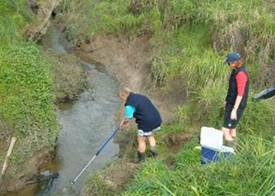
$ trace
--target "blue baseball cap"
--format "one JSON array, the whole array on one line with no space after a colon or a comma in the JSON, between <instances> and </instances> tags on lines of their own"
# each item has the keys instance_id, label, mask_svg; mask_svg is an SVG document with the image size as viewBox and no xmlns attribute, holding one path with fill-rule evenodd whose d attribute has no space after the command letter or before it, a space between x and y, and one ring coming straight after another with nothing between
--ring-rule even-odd
<instances>
[{"instance_id":1,"label":"blue baseball cap","mask_svg":"<svg viewBox=\"0 0 275 196\"><path fill-rule=\"evenodd\" d=\"M226 63L228 64L241 59L241 55L240 54L236 52L231 52L233 53L229 53L226 57L225 62Z\"/></svg>"}]
</instances>

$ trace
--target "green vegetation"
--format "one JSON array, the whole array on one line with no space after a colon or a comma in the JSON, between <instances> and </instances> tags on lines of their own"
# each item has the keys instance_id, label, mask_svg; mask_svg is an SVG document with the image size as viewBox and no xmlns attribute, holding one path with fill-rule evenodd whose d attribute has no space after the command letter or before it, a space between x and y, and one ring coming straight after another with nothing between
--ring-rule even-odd
<instances>
[{"instance_id":1,"label":"green vegetation","mask_svg":"<svg viewBox=\"0 0 275 196\"><path fill-rule=\"evenodd\" d=\"M5 43L8 44L22 38L22 29L23 31L25 25L31 20L31 16L29 12L28 11L27 4L27 0L16 0L18 1L11 0L13 1L0 0L0 41L2 46L4 42Z\"/></svg>"},{"instance_id":2,"label":"green vegetation","mask_svg":"<svg viewBox=\"0 0 275 196\"><path fill-rule=\"evenodd\" d=\"M244 54L250 75L251 87L250 94L252 95L264 88L274 85L274 72L271 64L274 63L275 39L275 26L274 19L275 7L272 2L255 0L248 1L213 1L175 0L171 1L161 0L150 1L146 0L139 1L135 0L97 1L79 1L65 0L60 9L66 19L66 35L75 43L82 42L95 36L104 34L125 37L130 40L134 36L149 35L153 52L151 70L152 79L158 87L165 87L174 78L179 78L182 83L187 95L187 103L179 107L179 117L181 122L220 127L223 113L222 111L227 84L228 68L222 65L225 54L231 50L236 50ZM247 111L241 125L241 131L253 131L267 136L275 130L274 119L275 110L271 103L264 103L256 104L249 102Z\"/></svg>"},{"instance_id":3,"label":"green vegetation","mask_svg":"<svg viewBox=\"0 0 275 196\"><path fill-rule=\"evenodd\" d=\"M205 1L187 0L64 0L59 9L61 18L65 23L65 32L68 39L75 44L80 44L96 36L109 35L121 37L130 41L134 38L140 36L147 36L152 50L151 77L155 86L161 89L174 88L168 83L175 78L181 81L187 96L182 98L187 101L178 108L178 122L165 128L169 134L181 132L181 126L198 128L202 125L216 127L220 127L222 119L222 108L226 92L228 69L223 65L223 57L228 51L236 50L243 54L250 73L251 87L251 95L265 87L269 87L275 83L274 65L275 59L275 6L272 0L261 1L257 0L233 0ZM236 156L231 160L201 167L199 163L199 151L195 150L196 140L192 140L176 155L173 169L161 160L151 160L144 164L126 190L125 195L274 195L275 171L274 164L275 157L273 136L275 128L275 104L269 101L258 103L254 103L250 100L238 130L241 134ZM27 0L0 0L0 125L1 129L0 140L10 135L15 135L20 139L13 157L13 162L19 165L44 146L52 145L57 135L57 126L54 111L54 84L51 73L53 69L50 62L56 62L45 57L36 44L24 41L23 36L26 26L33 20L27 6ZM170 150L161 143L160 151L165 153ZM98 193L104 193L108 189L104 187ZM5 155L1 151L0 159ZM103 183L98 179L98 184Z\"/></svg>"},{"instance_id":4,"label":"green vegetation","mask_svg":"<svg viewBox=\"0 0 275 196\"><path fill-rule=\"evenodd\" d=\"M44 55L40 51L39 47L34 43L24 41L23 35L25 26L31 21L31 15L28 9L26 0L10 1L1 0L0 3L0 90L0 122L1 126L0 135L0 139L1 143L10 136L15 136L20 139L16 145L16 150L12 157L13 164L11 164L13 169L18 169L18 165L22 167L24 162L36 152L47 146L52 146L55 142L57 134L57 124L54 109L54 98L53 79L51 71L52 66ZM1 150L0 159L2 160L5 152ZM4 151L9 146L5 143Z\"/></svg>"},{"instance_id":5,"label":"green vegetation","mask_svg":"<svg viewBox=\"0 0 275 196\"><path fill-rule=\"evenodd\" d=\"M12 45L6 47L2 47L0 51L0 65L1 67L0 78L2 82L0 90L1 94L1 117L16 129L14 134L25 137L28 136L33 137L35 144L39 146L41 145L37 142L43 140L49 140L52 144L55 138L49 138L52 134L55 136L54 130L56 130L55 117L53 103L52 85L53 81L50 72L50 66L44 58L41 55L37 47L33 44L26 43L20 44L18 43L16 46ZM42 135L34 134L38 131L40 131Z\"/></svg>"},{"instance_id":6,"label":"green vegetation","mask_svg":"<svg viewBox=\"0 0 275 196\"><path fill-rule=\"evenodd\" d=\"M257 137L252 136L250 137L245 136L239 145L238 154L230 160L204 166L200 166L199 150L194 149L194 144L191 143L183 148L181 152L177 156L176 164L176 169L171 169L165 165L162 161L150 161L139 171L134 180L129 186L127 191L123 195L202 195L274 195L275 191L274 186L275 175L274 170L274 161L275 155L274 146L269 142Z\"/></svg>"}]
</instances>

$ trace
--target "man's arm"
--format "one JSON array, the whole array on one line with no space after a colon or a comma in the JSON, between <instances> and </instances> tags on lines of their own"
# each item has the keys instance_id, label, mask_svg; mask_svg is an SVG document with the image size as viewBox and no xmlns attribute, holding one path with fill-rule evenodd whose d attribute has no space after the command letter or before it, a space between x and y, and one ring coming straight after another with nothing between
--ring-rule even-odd
<instances>
[{"instance_id":1,"label":"man's arm","mask_svg":"<svg viewBox=\"0 0 275 196\"><path fill-rule=\"evenodd\" d=\"M231 115L231 119L237 119L237 111L239 107L242 100L243 96L245 92L246 87L248 79L246 73L242 72L239 72L236 77L237 83L237 90L238 94L236 99L234 105Z\"/></svg>"},{"instance_id":2,"label":"man's arm","mask_svg":"<svg viewBox=\"0 0 275 196\"><path fill-rule=\"evenodd\" d=\"M125 106L124 110L124 114L121 121L120 126L120 127L125 126L127 126L129 123L134 117L135 108L132 106L128 105L126 106Z\"/></svg>"},{"instance_id":3,"label":"man's arm","mask_svg":"<svg viewBox=\"0 0 275 196\"><path fill-rule=\"evenodd\" d=\"M238 94L236 100L235 99L234 109L238 109L241 102L246 89L246 87L248 79L247 74L243 72L239 72L236 77L237 83L237 92Z\"/></svg>"},{"instance_id":4,"label":"man's arm","mask_svg":"<svg viewBox=\"0 0 275 196\"><path fill-rule=\"evenodd\" d=\"M238 95L235 101L234 108L232 108L237 110L238 109L243 97L243 96Z\"/></svg>"}]
</instances>

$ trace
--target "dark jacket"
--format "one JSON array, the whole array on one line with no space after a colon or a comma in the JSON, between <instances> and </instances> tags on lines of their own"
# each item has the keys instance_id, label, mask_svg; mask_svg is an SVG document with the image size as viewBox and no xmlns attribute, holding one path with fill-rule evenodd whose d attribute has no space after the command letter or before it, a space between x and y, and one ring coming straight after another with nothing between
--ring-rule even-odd
<instances>
[{"instance_id":1,"label":"dark jacket","mask_svg":"<svg viewBox=\"0 0 275 196\"><path fill-rule=\"evenodd\" d=\"M147 97L143 95L132 93L131 92L126 101L125 106L129 105L135 108L135 111L133 115L136 120L136 122L138 125L138 129L145 131L143 132L148 132L153 130L161 125L162 121L159 111L157 109Z\"/></svg>"},{"instance_id":2,"label":"dark jacket","mask_svg":"<svg viewBox=\"0 0 275 196\"><path fill-rule=\"evenodd\" d=\"M248 74L245 67L239 67L241 68L233 69L229 80L229 86L226 98L226 103L230 105L234 105L237 97L238 96L237 83L236 77L239 72L243 72L247 75L247 79L248 78ZM247 104L248 95L249 91L249 79L248 79L245 88L245 92L241 101L239 108L245 108Z\"/></svg>"}]
</instances>

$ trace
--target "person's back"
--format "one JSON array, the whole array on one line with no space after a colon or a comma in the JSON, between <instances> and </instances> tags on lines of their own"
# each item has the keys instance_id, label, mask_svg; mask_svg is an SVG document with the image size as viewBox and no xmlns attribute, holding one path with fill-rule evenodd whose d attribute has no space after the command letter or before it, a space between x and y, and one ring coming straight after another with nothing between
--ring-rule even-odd
<instances>
[{"instance_id":1,"label":"person's back","mask_svg":"<svg viewBox=\"0 0 275 196\"><path fill-rule=\"evenodd\" d=\"M124 101L124 116L121 121L120 126L127 126L131 120L131 119L135 118L138 128L137 132L138 138L138 151L137 153L139 162L145 160L145 154L146 144L145 140L148 139L150 146L150 152L151 156L155 157L157 156L156 147L156 142L154 136L154 132L159 131L161 126L162 120L159 112L150 100L146 96L139 94L133 93L129 88L123 88L119 94L120 98Z\"/></svg>"},{"instance_id":2,"label":"person's back","mask_svg":"<svg viewBox=\"0 0 275 196\"><path fill-rule=\"evenodd\" d=\"M136 120L137 125L138 123L138 128L144 131L150 131L160 126L161 122L162 122L161 117L157 109L156 108L149 99L145 96L140 94L130 93L126 101L125 106L129 105L135 108L134 117Z\"/></svg>"}]
</instances>

